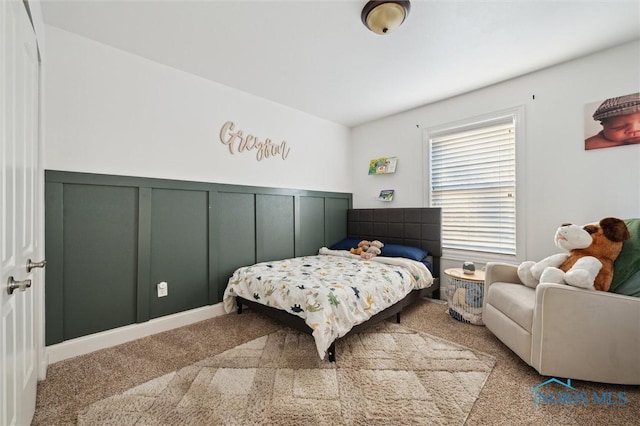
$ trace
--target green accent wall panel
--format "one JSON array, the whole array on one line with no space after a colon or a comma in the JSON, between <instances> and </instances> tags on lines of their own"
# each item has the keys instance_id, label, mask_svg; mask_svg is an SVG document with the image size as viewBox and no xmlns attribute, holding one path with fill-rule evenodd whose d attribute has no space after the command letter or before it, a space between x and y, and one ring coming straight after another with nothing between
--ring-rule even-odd
<instances>
[{"instance_id":1,"label":"green accent wall panel","mask_svg":"<svg viewBox=\"0 0 640 426\"><path fill-rule=\"evenodd\" d=\"M64 341L63 324L64 320L63 257L64 250L63 223L63 184L56 182L45 182L45 202L46 208L45 221L46 265L45 301L46 305L45 314L45 344L50 345Z\"/></svg>"},{"instance_id":2,"label":"green accent wall panel","mask_svg":"<svg viewBox=\"0 0 640 426\"><path fill-rule=\"evenodd\" d=\"M46 341L47 345L220 302L229 279L237 268L261 261L315 254L319 248L346 237L347 211L352 202L352 194L158 179L45 170L45 238L47 265L45 293ZM168 283L168 296L158 298L156 285L163 281Z\"/></svg>"},{"instance_id":3,"label":"green accent wall panel","mask_svg":"<svg viewBox=\"0 0 640 426\"><path fill-rule=\"evenodd\" d=\"M174 190L166 189L154 189L152 193L151 224L151 279L149 291L150 297L150 317L154 318L203 306L208 304L208 193L203 191ZM156 285L161 282L168 282L168 296L158 297Z\"/></svg>"},{"instance_id":4,"label":"green accent wall panel","mask_svg":"<svg viewBox=\"0 0 640 426\"><path fill-rule=\"evenodd\" d=\"M325 237L326 245L330 246L346 237L347 233L347 211L351 206L351 198L340 198L328 196L325 199Z\"/></svg>"},{"instance_id":5,"label":"green accent wall panel","mask_svg":"<svg viewBox=\"0 0 640 426\"><path fill-rule=\"evenodd\" d=\"M294 197L282 195L269 195L257 194L256 199L256 256L258 262L269 261L294 257L295 253L294 248Z\"/></svg>"},{"instance_id":6,"label":"green accent wall panel","mask_svg":"<svg viewBox=\"0 0 640 426\"><path fill-rule=\"evenodd\" d=\"M296 256L316 255L319 248L326 245L325 241L324 204L324 197L301 196L299 209L300 211L299 220L300 224L298 232L299 236L296 246Z\"/></svg>"},{"instance_id":7,"label":"green accent wall panel","mask_svg":"<svg viewBox=\"0 0 640 426\"><path fill-rule=\"evenodd\" d=\"M135 323L137 267L137 227L138 193L137 188L70 184L64 186L63 197L64 210L63 227L63 245L64 259L63 263L64 287L63 299L64 313L64 340Z\"/></svg>"},{"instance_id":8,"label":"green accent wall panel","mask_svg":"<svg viewBox=\"0 0 640 426\"><path fill-rule=\"evenodd\" d=\"M152 206L151 199L152 189L148 187L139 187L138 222L138 265L137 288L137 307L136 318L137 322L146 322L150 317L150 296L151 290L148 285L143 284L151 282L150 276L151 270L151 212Z\"/></svg>"},{"instance_id":9,"label":"green accent wall panel","mask_svg":"<svg viewBox=\"0 0 640 426\"><path fill-rule=\"evenodd\" d=\"M217 195L214 215L218 232L213 243L218 253L218 280L216 301L221 301L229 278L238 267L256 263L255 203L255 195L244 193L230 193L224 192Z\"/></svg>"}]
</instances>

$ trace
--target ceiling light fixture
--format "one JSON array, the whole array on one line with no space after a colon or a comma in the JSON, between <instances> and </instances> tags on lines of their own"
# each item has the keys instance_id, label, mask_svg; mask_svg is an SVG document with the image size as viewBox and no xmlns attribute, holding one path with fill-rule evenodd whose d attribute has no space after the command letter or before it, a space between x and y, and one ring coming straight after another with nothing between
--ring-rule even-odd
<instances>
[{"instance_id":1,"label":"ceiling light fixture","mask_svg":"<svg viewBox=\"0 0 640 426\"><path fill-rule=\"evenodd\" d=\"M399 27L404 21L408 15L410 10L410 1L368 1L362 10L361 17L362 21L367 28L377 34L383 35L391 33Z\"/></svg>"}]
</instances>

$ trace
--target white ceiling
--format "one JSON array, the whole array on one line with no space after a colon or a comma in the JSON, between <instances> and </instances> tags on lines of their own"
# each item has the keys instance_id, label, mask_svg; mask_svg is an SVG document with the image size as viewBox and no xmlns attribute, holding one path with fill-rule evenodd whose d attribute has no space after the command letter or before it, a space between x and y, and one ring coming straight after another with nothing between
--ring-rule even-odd
<instances>
[{"instance_id":1,"label":"white ceiling","mask_svg":"<svg viewBox=\"0 0 640 426\"><path fill-rule=\"evenodd\" d=\"M350 127L492 84L635 39L640 39L640 0L530 0L413 1L409 17L396 32L382 37L369 31L361 23L360 14L366 0L194 1L177 0L169 1L75 1L41 0L45 23L311 114Z\"/></svg>"}]
</instances>

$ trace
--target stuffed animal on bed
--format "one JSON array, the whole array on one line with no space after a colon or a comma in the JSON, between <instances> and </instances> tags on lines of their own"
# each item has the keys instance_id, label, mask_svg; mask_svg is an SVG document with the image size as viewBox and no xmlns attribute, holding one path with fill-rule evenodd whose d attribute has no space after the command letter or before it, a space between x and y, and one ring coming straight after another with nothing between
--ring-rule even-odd
<instances>
[{"instance_id":1,"label":"stuffed animal on bed","mask_svg":"<svg viewBox=\"0 0 640 426\"><path fill-rule=\"evenodd\" d=\"M366 252L369 247L371 246L371 242L370 242L366 240L361 240L358 244L358 248L351 248L350 251L351 254L360 255L364 252Z\"/></svg>"},{"instance_id":2,"label":"stuffed animal on bed","mask_svg":"<svg viewBox=\"0 0 640 426\"><path fill-rule=\"evenodd\" d=\"M580 226L572 224L564 224L557 230L554 238L556 246L567 251L567 253L554 254L538 262L528 261L522 263L518 268L518 276L526 286L534 288L541 282L564 284L592 290L608 291L612 281L614 262L621 250L624 241L630 238L630 234L624 220L608 216L597 223Z\"/></svg>"},{"instance_id":3,"label":"stuffed animal on bed","mask_svg":"<svg viewBox=\"0 0 640 426\"><path fill-rule=\"evenodd\" d=\"M360 256L364 259L370 259L380 254L381 254L381 249L384 245L383 243L377 240L375 240L369 243L369 247L360 254Z\"/></svg>"}]
</instances>

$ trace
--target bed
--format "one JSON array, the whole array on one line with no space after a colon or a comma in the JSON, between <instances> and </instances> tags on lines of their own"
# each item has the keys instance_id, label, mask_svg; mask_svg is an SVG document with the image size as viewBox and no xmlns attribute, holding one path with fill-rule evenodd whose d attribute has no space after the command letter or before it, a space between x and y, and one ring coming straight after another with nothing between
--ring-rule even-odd
<instances>
[{"instance_id":1,"label":"bed","mask_svg":"<svg viewBox=\"0 0 640 426\"><path fill-rule=\"evenodd\" d=\"M349 334L358 333L379 322L394 316L400 323L400 314L404 307L423 297L438 298L441 248L441 210L437 208L385 208L381 209L351 209L347 211L347 238L331 246L320 248L317 255L265 262L238 268L229 280L223 299L225 311L241 313L244 306L273 318L288 326L310 334L314 337L320 358L336 362L335 341ZM385 244L381 255L368 260L349 253L348 248L361 240L379 240Z\"/></svg>"}]
</instances>

